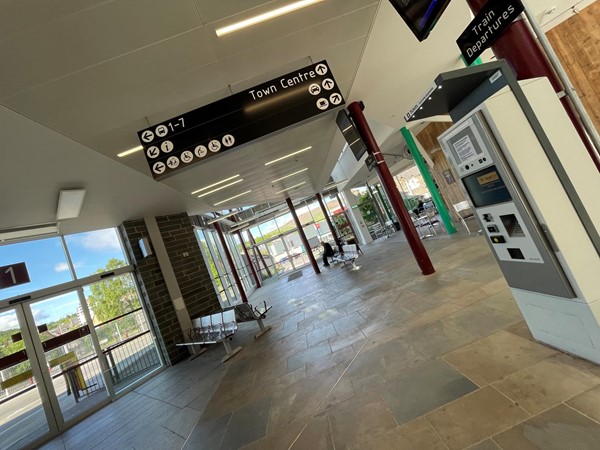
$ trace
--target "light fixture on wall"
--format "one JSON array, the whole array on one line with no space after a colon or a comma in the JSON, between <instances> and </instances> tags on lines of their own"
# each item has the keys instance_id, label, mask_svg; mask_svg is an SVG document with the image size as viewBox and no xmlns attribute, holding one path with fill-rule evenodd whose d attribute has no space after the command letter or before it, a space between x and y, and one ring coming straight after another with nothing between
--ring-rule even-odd
<instances>
[{"instance_id":1,"label":"light fixture on wall","mask_svg":"<svg viewBox=\"0 0 600 450\"><path fill-rule=\"evenodd\" d=\"M86 189L70 189L68 190L60 190L56 218L58 220L62 220L76 218L79 216L86 193Z\"/></svg>"},{"instance_id":2,"label":"light fixture on wall","mask_svg":"<svg viewBox=\"0 0 600 450\"><path fill-rule=\"evenodd\" d=\"M0 229L0 242L20 240L28 238L55 235L59 234L59 224L54 222L50 223L47 223Z\"/></svg>"},{"instance_id":3,"label":"light fixture on wall","mask_svg":"<svg viewBox=\"0 0 600 450\"><path fill-rule=\"evenodd\" d=\"M227 26L216 29L216 33L218 37L264 22L298 10L319 2L324 0L301 0L272 10L249 18L232 24Z\"/></svg>"}]
</instances>

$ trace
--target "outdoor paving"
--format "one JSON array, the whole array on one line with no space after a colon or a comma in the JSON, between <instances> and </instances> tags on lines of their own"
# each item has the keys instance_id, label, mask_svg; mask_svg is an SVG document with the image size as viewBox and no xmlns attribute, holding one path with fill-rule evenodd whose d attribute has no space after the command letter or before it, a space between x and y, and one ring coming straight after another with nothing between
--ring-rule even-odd
<instances>
[{"instance_id":1,"label":"outdoor paving","mask_svg":"<svg viewBox=\"0 0 600 450\"><path fill-rule=\"evenodd\" d=\"M600 449L600 367L535 342L482 236L443 236L424 241L437 272L432 276L422 276L402 235L398 234L364 247L364 254L357 260L360 270L332 266L317 277L309 266L303 269L303 276L288 283L287 276L254 292L250 302L266 301L273 307L267 320L273 329L255 342L256 324L241 324L233 342L244 350L224 365L219 362L224 352L223 345L212 346L204 355L165 370L150 381L91 416L42 448L49 449L132 449L334 449L481 449Z\"/></svg>"}]
</instances>

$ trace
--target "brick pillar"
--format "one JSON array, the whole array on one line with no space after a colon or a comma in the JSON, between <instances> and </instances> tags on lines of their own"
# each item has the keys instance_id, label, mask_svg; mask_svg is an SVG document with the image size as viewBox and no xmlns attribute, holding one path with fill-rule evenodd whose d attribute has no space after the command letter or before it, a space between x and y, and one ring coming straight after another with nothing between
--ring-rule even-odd
<instances>
[{"instance_id":1,"label":"brick pillar","mask_svg":"<svg viewBox=\"0 0 600 450\"><path fill-rule=\"evenodd\" d=\"M176 284L188 314L192 319L221 309L217 294L212 283L210 272L205 263L189 217L186 213L157 217L156 222L174 274ZM175 343L181 341L183 337L173 302L157 257L154 253L144 258L138 244L139 239L151 237L143 219L124 222L120 228L132 262L135 267L135 272L147 310L156 331L159 345L167 360L172 364L189 356L186 348L176 347Z\"/></svg>"}]
</instances>

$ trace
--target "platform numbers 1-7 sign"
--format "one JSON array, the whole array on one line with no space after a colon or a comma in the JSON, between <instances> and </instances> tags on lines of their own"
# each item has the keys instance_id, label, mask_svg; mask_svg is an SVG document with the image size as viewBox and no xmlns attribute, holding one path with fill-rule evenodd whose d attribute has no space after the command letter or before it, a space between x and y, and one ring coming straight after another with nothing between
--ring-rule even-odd
<instances>
[{"instance_id":1,"label":"platform numbers 1-7 sign","mask_svg":"<svg viewBox=\"0 0 600 450\"><path fill-rule=\"evenodd\" d=\"M22 262L0 267L0 289L2 289L28 283L30 282L30 278L27 270L26 263Z\"/></svg>"}]
</instances>

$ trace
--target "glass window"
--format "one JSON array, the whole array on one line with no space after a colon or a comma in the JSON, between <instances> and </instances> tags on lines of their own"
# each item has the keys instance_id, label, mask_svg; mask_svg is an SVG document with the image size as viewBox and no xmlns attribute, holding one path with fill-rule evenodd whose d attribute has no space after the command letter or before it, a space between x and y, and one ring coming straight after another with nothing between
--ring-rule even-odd
<instances>
[{"instance_id":1,"label":"glass window","mask_svg":"<svg viewBox=\"0 0 600 450\"><path fill-rule=\"evenodd\" d=\"M127 265L127 261L115 228L111 228L65 236L66 243L78 278L82 278L97 273L113 270Z\"/></svg>"},{"instance_id":2,"label":"glass window","mask_svg":"<svg viewBox=\"0 0 600 450\"><path fill-rule=\"evenodd\" d=\"M24 294L66 282L71 281L72 277L62 243L59 237L43 239L0 246L0 266L8 265L25 261L31 282L0 290L0 300Z\"/></svg>"}]
</instances>

